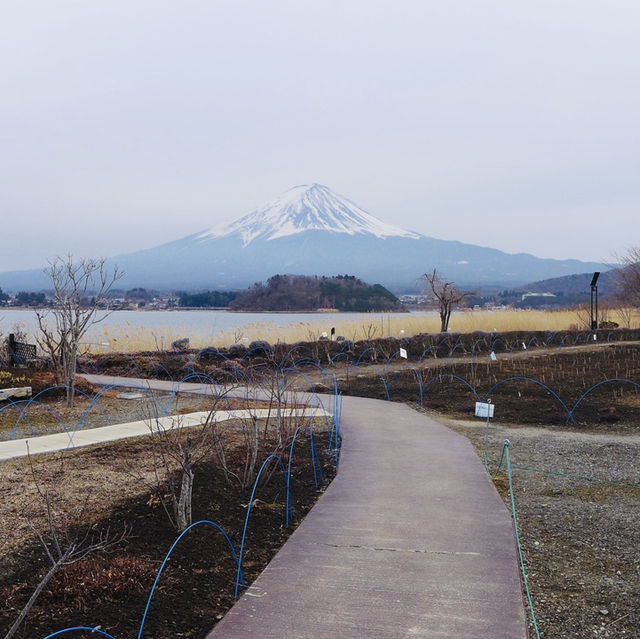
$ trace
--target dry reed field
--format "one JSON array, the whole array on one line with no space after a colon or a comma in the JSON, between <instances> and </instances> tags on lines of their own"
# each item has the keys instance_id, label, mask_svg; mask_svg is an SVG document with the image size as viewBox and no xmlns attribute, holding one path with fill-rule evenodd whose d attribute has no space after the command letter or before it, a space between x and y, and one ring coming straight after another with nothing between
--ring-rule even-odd
<instances>
[{"instance_id":1,"label":"dry reed field","mask_svg":"<svg viewBox=\"0 0 640 639\"><path fill-rule=\"evenodd\" d=\"M256 340L265 340L271 343L294 343L300 341L315 341L332 327L327 324L333 322L337 334L354 341L392 336L398 338L424 333L439 333L440 323L438 315L435 311L432 316L416 315L409 313L382 314L376 313L358 320L347 319L340 321L323 319L323 314L312 315L313 319L307 322L299 322L282 327L266 322L248 324L233 331L221 331L212 339L203 332L199 333L190 326L153 328L137 327L127 324L117 327L102 327L91 336L90 350L96 353L113 351L124 352L134 352L167 349L172 341L188 336L192 348L203 348L209 346L220 348L236 343L246 343ZM468 333L476 331L496 332L545 330L554 331L567 330L571 328L586 328L584 311L567 310L555 311L531 310L488 310L455 312L451 317L450 332ZM614 311L603 311L602 316L626 326ZM640 312L636 311L628 320L631 328L640 326Z\"/></svg>"}]
</instances>

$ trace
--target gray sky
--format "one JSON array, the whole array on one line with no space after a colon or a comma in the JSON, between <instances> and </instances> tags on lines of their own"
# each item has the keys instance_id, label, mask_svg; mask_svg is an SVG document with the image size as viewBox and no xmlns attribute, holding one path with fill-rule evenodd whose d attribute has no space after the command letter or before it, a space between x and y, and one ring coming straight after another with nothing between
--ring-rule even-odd
<instances>
[{"instance_id":1,"label":"gray sky","mask_svg":"<svg viewBox=\"0 0 640 639\"><path fill-rule=\"evenodd\" d=\"M243 215L298 183L320 182L351 199L378 218L430 235L546 257L612 260L612 254L640 242L640 32L640 4L637 0L435 1L316 0L200 1L8 1L3 4L0 30L0 270L41 266L57 254L110 256L158 245Z\"/></svg>"}]
</instances>

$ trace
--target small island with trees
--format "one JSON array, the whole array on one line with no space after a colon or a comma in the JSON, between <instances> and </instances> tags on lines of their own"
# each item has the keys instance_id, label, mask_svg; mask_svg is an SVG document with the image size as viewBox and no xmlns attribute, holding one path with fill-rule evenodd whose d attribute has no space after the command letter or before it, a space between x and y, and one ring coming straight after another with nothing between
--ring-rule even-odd
<instances>
[{"instance_id":1,"label":"small island with trees","mask_svg":"<svg viewBox=\"0 0 640 639\"><path fill-rule=\"evenodd\" d=\"M402 311L403 307L397 297L380 284L370 285L351 275L338 275L333 277L296 275L276 275L268 279L266 283L257 283L230 302L231 310L242 311L315 311L325 309L353 312L384 311Z\"/></svg>"}]
</instances>

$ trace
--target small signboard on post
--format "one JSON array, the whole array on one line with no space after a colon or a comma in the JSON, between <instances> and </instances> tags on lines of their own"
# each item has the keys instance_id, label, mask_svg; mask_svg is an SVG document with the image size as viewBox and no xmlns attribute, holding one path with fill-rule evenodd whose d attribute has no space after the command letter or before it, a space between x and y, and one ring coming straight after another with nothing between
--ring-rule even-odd
<instances>
[{"instance_id":1,"label":"small signboard on post","mask_svg":"<svg viewBox=\"0 0 640 639\"><path fill-rule=\"evenodd\" d=\"M402 348L400 348L399 351L400 357L407 360L408 356L406 349Z\"/></svg>"},{"instance_id":2,"label":"small signboard on post","mask_svg":"<svg viewBox=\"0 0 640 639\"><path fill-rule=\"evenodd\" d=\"M475 407L475 416L481 418L493 418L494 414L494 409L495 407L493 403L476 402Z\"/></svg>"}]
</instances>

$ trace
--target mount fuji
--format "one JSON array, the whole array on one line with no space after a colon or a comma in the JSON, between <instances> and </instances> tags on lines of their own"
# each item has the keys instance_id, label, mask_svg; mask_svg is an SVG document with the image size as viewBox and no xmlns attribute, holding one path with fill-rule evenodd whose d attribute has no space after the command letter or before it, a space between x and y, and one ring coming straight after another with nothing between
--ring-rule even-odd
<instances>
[{"instance_id":1,"label":"mount fuji","mask_svg":"<svg viewBox=\"0 0 640 639\"><path fill-rule=\"evenodd\" d=\"M277 273L317 275L349 274L396 289L415 289L421 274L436 268L449 279L461 285L512 285L582 272L607 269L601 264L567 260L541 259L529 254L508 254L498 250L454 241L441 240L403 229L374 217L346 198L319 184L296 186L264 206L228 224L214 227L157 247L111 258L126 274L119 284L123 288L136 286L164 289L239 289L265 279ZM0 285L7 289L31 290L47 286L38 270L0 274Z\"/></svg>"}]
</instances>

